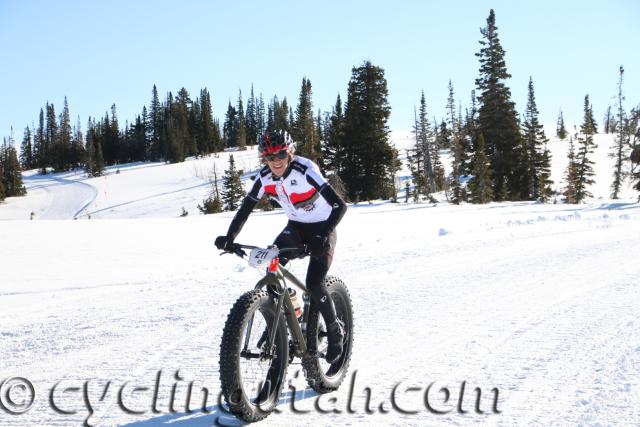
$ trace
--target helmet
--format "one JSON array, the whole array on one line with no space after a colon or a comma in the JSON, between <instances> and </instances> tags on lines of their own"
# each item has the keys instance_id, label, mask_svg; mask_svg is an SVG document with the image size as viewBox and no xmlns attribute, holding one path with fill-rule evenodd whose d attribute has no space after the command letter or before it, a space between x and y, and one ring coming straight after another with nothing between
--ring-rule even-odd
<instances>
[{"instance_id":1,"label":"helmet","mask_svg":"<svg viewBox=\"0 0 640 427\"><path fill-rule=\"evenodd\" d=\"M261 156L272 154L285 149L289 149L293 146L293 141L289 133L283 130L271 130L269 131L265 131L262 136L259 143L259 151Z\"/></svg>"}]
</instances>

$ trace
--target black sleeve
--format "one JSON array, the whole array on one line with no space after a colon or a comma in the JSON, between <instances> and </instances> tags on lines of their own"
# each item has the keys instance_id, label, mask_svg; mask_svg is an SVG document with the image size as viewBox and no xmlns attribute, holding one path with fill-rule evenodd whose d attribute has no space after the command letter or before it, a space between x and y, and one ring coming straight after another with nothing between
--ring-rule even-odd
<instances>
[{"instance_id":1,"label":"black sleeve","mask_svg":"<svg viewBox=\"0 0 640 427\"><path fill-rule=\"evenodd\" d=\"M343 199L336 192L330 184L326 182L320 186L311 176L307 175L307 182L309 182L332 207L331 213L325 222L326 232L328 234L332 232L337 226L346 212L347 206Z\"/></svg>"},{"instance_id":2,"label":"black sleeve","mask_svg":"<svg viewBox=\"0 0 640 427\"><path fill-rule=\"evenodd\" d=\"M333 231L341 220L346 212L347 206L344 201L329 184L326 184L321 188L320 193L332 207L332 210L330 215L326 221L326 230L327 234Z\"/></svg>"},{"instance_id":3,"label":"black sleeve","mask_svg":"<svg viewBox=\"0 0 640 427\"><path fill-rule=\"evenodd\" d=\"M244 198L241 206L234 217L229 227L227 234L227 238L234 240L240 232L250 214L258 202L250 196Z\"/></svg>"}]
</instances>

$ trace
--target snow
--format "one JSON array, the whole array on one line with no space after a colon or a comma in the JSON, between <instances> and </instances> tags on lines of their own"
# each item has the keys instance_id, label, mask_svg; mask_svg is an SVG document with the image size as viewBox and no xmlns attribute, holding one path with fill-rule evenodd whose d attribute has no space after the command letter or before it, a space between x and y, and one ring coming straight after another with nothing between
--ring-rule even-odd
<instances>
[{"instance_id":1,"label":"snow","mask_svg":"<svg viewBox=\"0 0 640 427\"><path fill-rule=\"evenodd\" d=\"M280 410L259 425L412 425L637 425L640 421L640 262L640 209L636 193L626 187L623 200L608 200L611 169L606 167L611 136L598 135L597 184L591 189L595 197L583 205L516 202L476 205L364 203L351 205L338 230L338 242L332 272L347 283L354 303L355 341L350 371L340 391L320 396L308 390L299 365L291 364ZM209 191L208 177L215 161L219 177L227 167L228 152L175 165L148 163L110 167L106 177L88 178L78 171L45 177L26 172L27 197L8 199L0 208L0 320L0 424L10 426L34 425L90 425L175 426L243 425L219 408L218 353L223 326L233 302L260 278L260 273L235 256L219 256L212 243L216 235L224 234L234 213L201 216L195 207ZM254 212L237 240L246 244L268 245L287 222L282 212ZM31 410L11 416L2 405L11 407L6 393L18 376L28 380L35 390ZM564 173L567 141L552 140L554 179ZM209 389L208 412L186 410L186 395L191 381L194 385L191 409L201 407L200 386ZM232 153L239 167L248 172L259 167L254 151ZM9 393L15 402L29 403L28 388L16 386ZM293 272L304 278L306 261L296 261ZM480 413L475 412L476 386L481 389ZM407 413L392 409L391 395L396 386L396 404ZM118 403L119 393L125 405L141 414L127 413ZM73 414L55 412L50 397L59 408ZM183 206L190 216L178 218ZM425 394L433 410L426 409ZM446 402L443 387L451 393ZM498 393L494 412L494 387Z\"/></svg>"}]
</instances>

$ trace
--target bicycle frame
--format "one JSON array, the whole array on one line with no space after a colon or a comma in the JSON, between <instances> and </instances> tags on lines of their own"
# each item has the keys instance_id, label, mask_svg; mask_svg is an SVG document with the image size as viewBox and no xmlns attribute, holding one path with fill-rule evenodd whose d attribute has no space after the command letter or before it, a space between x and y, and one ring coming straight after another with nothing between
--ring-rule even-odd
<instances>
[{"instance_id":1,"label":"bicycle frame","mask_svg":"<svg viewBox=\"0 0 640 427\"><path fill-rule=\"evenodd\" d=\"M285 268L278 264L276 273L269 272L256 284L255 289L261 289L272 285L277 295L277 304L276 313L280 313L283 307L286 321L292 337L294 355L301 358L307 351L307 346L304 334L303 327L306 323L308 317L309 299L304 297L304 304L302 325L298 321L293 304L286 285L285 278L302 290L304 293L308 293L306 286L296 277ZM273 327L269 330L268 339L265 354L271 358L275 339L275 332L278 327L280 316L276 316ZM248 333L245 337L245 349L247 349L250 337ZM252 316L246 329L251 330L253 320Z\"/></svg>"}]
</instances>

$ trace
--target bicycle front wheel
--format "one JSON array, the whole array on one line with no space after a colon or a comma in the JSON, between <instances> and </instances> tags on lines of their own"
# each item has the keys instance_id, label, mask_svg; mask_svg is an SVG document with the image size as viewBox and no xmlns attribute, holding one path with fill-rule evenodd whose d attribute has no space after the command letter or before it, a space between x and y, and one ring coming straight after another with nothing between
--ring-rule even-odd
<instances>
[{"instance_id":1,"label":"bicycle front wheel","mask_svg":"<svg viewBox=\"0 0 640 427\"><path fill-rule=\"evenodd\" d=\"M276 303L270 295L263 290L252 290L240 297L230 311L224 329L220 350L220 377L222 392L232 414L245 421L252 422L264 419L275 407L284 384L288 363L288 338L285 320L282 313L276 313ZM268 336L275 323L276 318L279 318L272 352L267 352Z\"/></svg>"}]
</instances>

